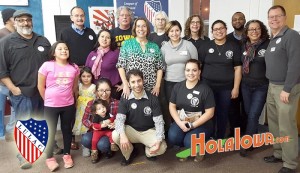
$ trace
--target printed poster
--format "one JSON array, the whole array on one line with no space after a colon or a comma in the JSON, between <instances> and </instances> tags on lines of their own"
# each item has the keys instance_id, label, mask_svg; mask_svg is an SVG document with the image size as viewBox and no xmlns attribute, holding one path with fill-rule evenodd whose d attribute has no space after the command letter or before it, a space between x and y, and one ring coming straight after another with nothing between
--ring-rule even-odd
<instances>
[{"instance_id":1,"label":"printed poster","mask_svg":"<svg viewBox=\"0 0 300 173\"><path fill-rule=\"evenodd\" d=\"M109 30L114 28L115 26L115 19L114 8L112 7L104 7L96 6L92 6L87 10L89 11L90 27L90 28L94 30L95 33L98 33L100 30L107 29Z\"/></svg>"},{"instance_id":2,"label":"printed poster","mask_svg":"<svg viewBox=\"0 0 300 173\"><path fill-rule=\"evenodd\" d=\"M135 18L140 17L146 17L151 24L153 22L152 18L153 19L155 12L160 11L164 11L168 16L168 0L117 0L117 7L124 6L128 6L134 13ZM152 30L154 30L153 29L152 25L150 25Z\"/></svg>"}]
</instances>

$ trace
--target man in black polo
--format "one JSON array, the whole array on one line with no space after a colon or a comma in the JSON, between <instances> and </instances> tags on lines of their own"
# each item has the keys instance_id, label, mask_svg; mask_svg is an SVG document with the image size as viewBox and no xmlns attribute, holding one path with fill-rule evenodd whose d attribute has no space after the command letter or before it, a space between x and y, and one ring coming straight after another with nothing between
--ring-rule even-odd
<instances>
[{"instance_id":1,"label":"man in black polo","mask_svg":"<svg viewBox=\"0 0 300 173\"><path fill-rule=\"evenodd\" d=\"M166 150L167 146L164 140L164 122L162 114L160 108L158 98L149 92L144 90L144 86L143 73L139 70L131 70L127 73L126 77L132 90L129 96L128 100L122 97L119 104L118 113L115 122L115 130L112 135L114 142L119 146L122 153L124 157L121 163L121 165L125 166L131 163L133 159L137 154L132 144L133 143L141 143L145 145L145 152L148 159L152 161L156 160L156 156L163 154Z\"/></svg>"}]
</instances>

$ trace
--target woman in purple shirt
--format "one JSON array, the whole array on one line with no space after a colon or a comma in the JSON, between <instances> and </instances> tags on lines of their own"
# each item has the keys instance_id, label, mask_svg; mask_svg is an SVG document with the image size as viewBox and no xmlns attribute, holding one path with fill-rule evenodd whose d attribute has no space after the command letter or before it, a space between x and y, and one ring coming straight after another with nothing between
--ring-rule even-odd
<instances>
[{"instance_id":1,"label":"woman in purple shirt","mask_svg":"<svg viewBox=\"0 0 300 173\"><path fill-rule=\"evenodd\" d=\"M90 67L95 78L94 83L95 83L101 78L107 78L111 81L113 86L111 94L112 98L118 99L119 101L122 92L121 81L116 64L118 60L119 54L119 50L113 37L111 37L111 34L109 30L104 29L99 32L98 37L98 41L95 45L93 51L91 51L87 58L85 66Z\"/></svg>"}]
</instances>

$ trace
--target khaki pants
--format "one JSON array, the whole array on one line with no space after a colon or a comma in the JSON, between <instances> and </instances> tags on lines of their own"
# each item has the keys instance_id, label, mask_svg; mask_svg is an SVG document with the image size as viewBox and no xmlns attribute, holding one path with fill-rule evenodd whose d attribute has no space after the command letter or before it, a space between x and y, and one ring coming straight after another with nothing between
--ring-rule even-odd
<instances>
[{"instance_id":1,"label":"khaki pants","mask_svg":"<svg viewBox=\"0 0 300 173\"><path fill-rule=\"evenodd\" d=\"M127 135L128 139L131 143L141 143L145 145L145 152L147 157L157 156L158 155L162 155L166 150L167 146L165 141L163 140L157 153L153 154L150 154L150 148L154 145L157 140L156 141L155 129L148 129L150 130L140 132L135 130L135 129L128 125L125 125L125 134ZM129 149L125 151L120 147L120 149L122 153L126 160L128 160L130 156L133 149L133 148L132 144ZM120 135L114 130L112 134L113 141L119 146L120 146Z\"/></svg>"},{"instance_id":2,"label":"khaki pants","mask_svg":"<svg viewBox=\"0 0 300 173\"><path fill-rule=\"evenodd\" d=\"M274 151L274 155L276 158L280 158L284 161L283 166L292 169L296 169L298 164L297 160L298 154L298 137L297 126L296 115L300 93L300 84L295 85L292 90L289 97L289 104L283 103L280 99L280 94L283 88L283 85L275 85L270 83L268 91L267 100L266 104L267 108L268 123L270 132L276 137L283 137L288 136L290 141L279 144L273 144Z\"/></svg>"}]
</instances>

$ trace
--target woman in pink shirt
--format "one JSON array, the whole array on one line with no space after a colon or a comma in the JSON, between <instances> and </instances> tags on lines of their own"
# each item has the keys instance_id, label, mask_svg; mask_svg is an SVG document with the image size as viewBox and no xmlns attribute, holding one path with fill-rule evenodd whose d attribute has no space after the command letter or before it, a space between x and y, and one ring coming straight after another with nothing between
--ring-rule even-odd
<instances>
[{"instance_id":1,"label":"woman in pink shirt","mask_svg":"<svg viewBox=\"0 0 300 173\"><path fill-rule=\"evenodd\" d=\"M70 154L70 150L72 137L72 129L73 123L75 119L75 113L74 96L77 95L78 87L79 69L77 65L69 62L69 51L68 47L65 42L59 41L52 45L49 53L52 60L45 62L40 68L38 72L38 89L41 95L44 100L44 115L48 125L49 130L49 134L48 143L45 151L47 155L46 166L52 171L56 170L59 166L56 160L53 156L53 146L55 142L55 136L58 119L60 116L61 124L61 128L63 136L64 150L64 154L63 159L65 168L71 168L74 164Z\"/></svg>"}]
</instances>

